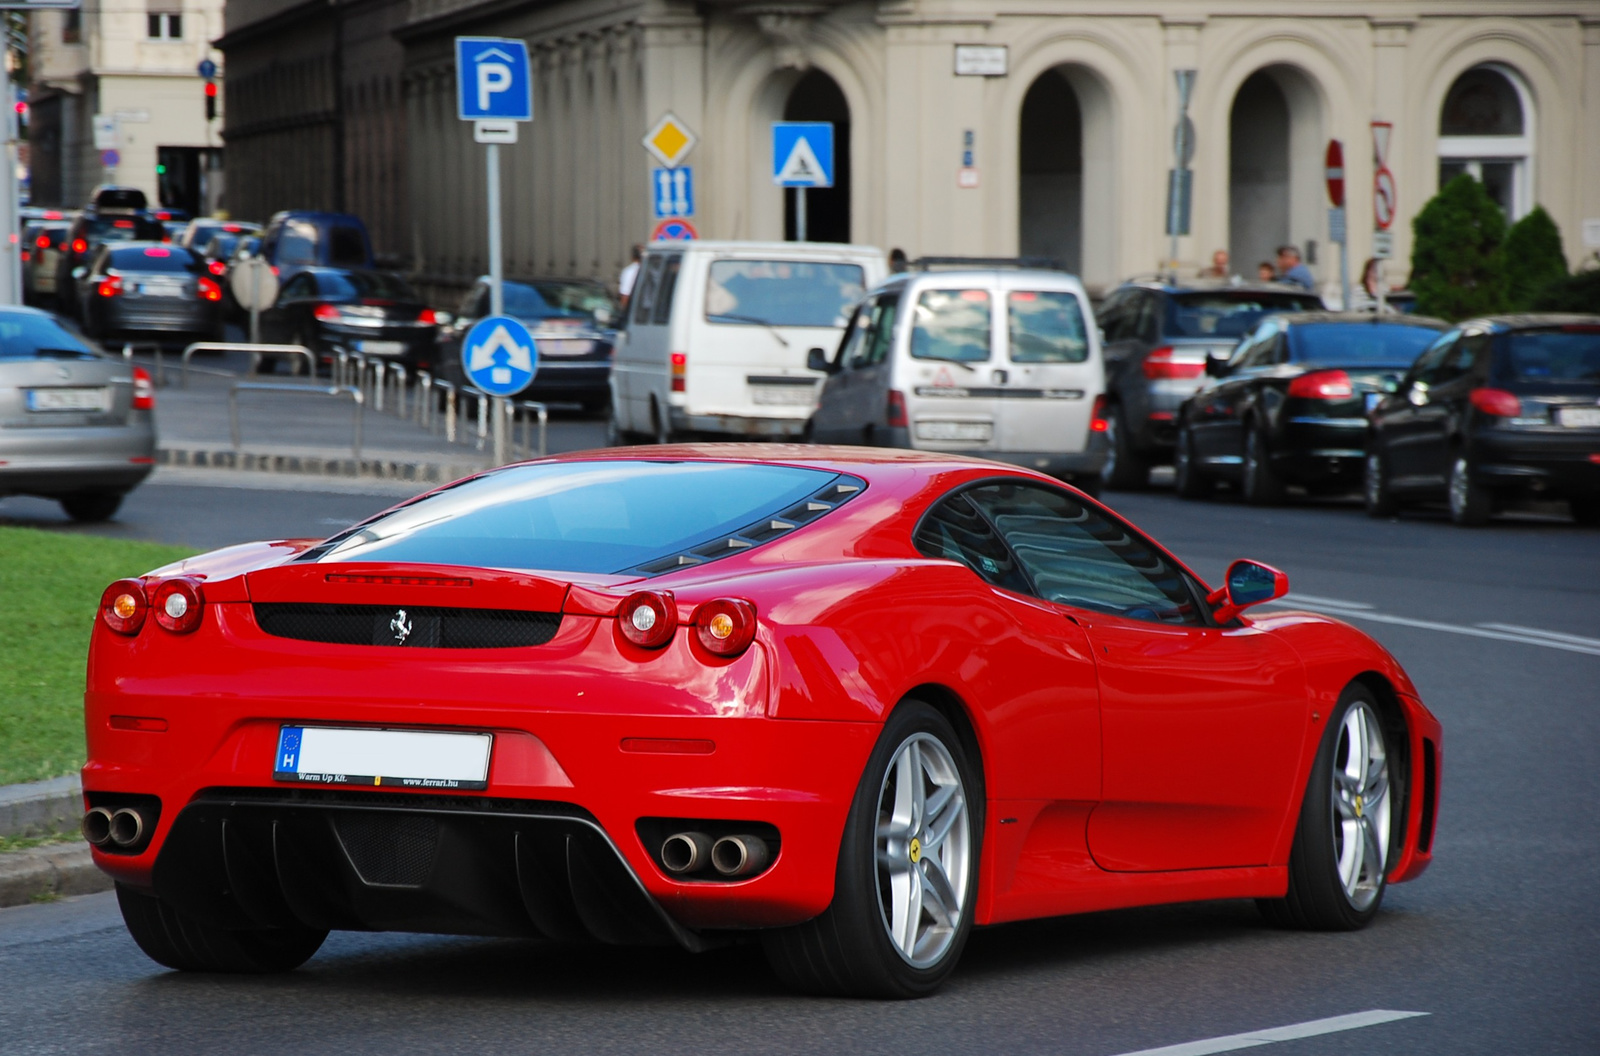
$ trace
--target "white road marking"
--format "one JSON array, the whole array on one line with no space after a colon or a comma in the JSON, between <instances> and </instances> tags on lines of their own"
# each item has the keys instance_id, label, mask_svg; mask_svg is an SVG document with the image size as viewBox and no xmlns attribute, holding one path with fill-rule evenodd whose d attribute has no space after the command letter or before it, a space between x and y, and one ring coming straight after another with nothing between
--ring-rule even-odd
<instances>
[{"instance_id":1,"label":"white road marking","mask_svg":"<svg viewBox=\"0 0 1600 1056\"><path fill-rule=\"evenodd\" d=\"M1120 1056L1203 1056L1335 1033L1412 1018L1431 1015L1425 1012L1382 1010L1370 1010L1279 1027L1120 1054Z\"/></svg>"},{"instance_id":2,"label":"white road marking","mask_svg":"<svg viewBox=\"0 0 1600 1056\"><path fill-rule=\"evenodd\" d=\"M1305 595L1293 595L1265 604L1303 608L1335 616L1536 646L1600 657L1600 641L1554 632L1492 624L1469 626L1407 618L1354 607L1346 603L1311 602Z\"/></svg>"},{"instance_id":3,"label":"white road marking","mask_svg":"<svg viewBox=\"0 0 1600 1056\"><path fill-rule=\"evenodd\" d=\"M1336 607L1344 609L1361 610L1371 610L1376 607L1369 604L1295 592L1286 596L1287 602L1304 602L1309 605L1316 605Z\"/></svg>"}]
</instances>

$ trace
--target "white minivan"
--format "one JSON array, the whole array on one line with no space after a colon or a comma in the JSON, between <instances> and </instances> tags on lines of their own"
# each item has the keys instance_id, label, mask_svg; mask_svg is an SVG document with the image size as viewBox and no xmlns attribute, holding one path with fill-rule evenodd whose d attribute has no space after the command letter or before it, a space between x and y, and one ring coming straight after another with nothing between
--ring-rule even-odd
<instances>
[{"instance_id":1,"label":"white minivan","mask_svg":"<svg viewBox=\"0 0 1600 1056\"><path fill-rule=\"evenodd\" d=\"M799 437L814 409L822 376L806 366L809 348L836 344L857 302L887 271L885 254L875 247L843 244L779 242L691 241L651 243L643 260L627 310L626 331L620 335L611 375L613 440L620 442L643 436L667 443L677 434L698 433L778 439Z\"/></svg>"},{"instance_id":2,"label":"white minivan","mask_svg":"<svg viewBox=\"0 0 1600 1056\"><path fill-rule=\"evenodd\" d=\"M1087 295L1077 279L1059 271L1024 268L990 267L918 271L894 276L871 291L858 307L835 353L812 348L807 363L828 375L806 437L814 442L899 447L977 455L1037 469L1068 480L1087 491L1096 491L1105 454L1101 443L1090 443L1106 381L1099 336Z\"/></svg>"}]
</instances>

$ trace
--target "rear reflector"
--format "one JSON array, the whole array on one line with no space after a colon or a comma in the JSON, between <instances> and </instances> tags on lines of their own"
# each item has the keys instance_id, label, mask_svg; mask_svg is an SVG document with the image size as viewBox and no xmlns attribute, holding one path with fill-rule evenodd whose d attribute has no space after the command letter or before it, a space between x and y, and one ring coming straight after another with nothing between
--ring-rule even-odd
<instances>
[{"instance_id":1,"label":"rear reflector","mask_svg":"<svg viewBox=\"0 0 1600 1056\"><path fill-rule=\"evenodd\" d=\"M647 754L712 754L715 750L715 742L711 740L689 739L623 738L620 742L621 750L625 752Z\"/></svg>"},{"instance_id":2,"label":"rear reflector","mask_svg":"<svg viewBox=\"0 0 1600 1056\"><path fill-rule=\"evenodd\" d=\"M473 585L472 578L365 574L331 573L325 577L325 582L332 583L420 586L469 587Z\"/></svg>"},{"instance_id":3,"label":"rear reflector","mask_svg":"<svg viewBox=\"0 0 1600 1056\"><path fill-rule=\"evenodd\" d=\"M906 427L908 423L905 393L898 390L890 390L887 395L886 418L888 427Z\"/></svg>"},{"instance_id":4,"label":"rear reflector","mask_svg":"<svg viewBox=\"0 0 1600 1056\"><path fill-rule=\"evenodd\" d=\"M1471 391L1469 398L1473 406L1483 413L1498 417L1517 417L1522 413L1520 399L1508 391L1489 388L1479 388Z\"/></svg>"},{"instance_id":5,"label":"rear reflector","mask_svg":"<svg viewBox=\"0 0 1600 1056\"><path fill-rule=\"evenodd\" d=\"M170 727L166 719L155 717L112 715L107 722L112 729L147 732L165 732Z\"/></svg>"},{"instance_id":6,"label":"rear reflector","mask_svg":"<svg viewBox=\"0 0 1600 1056\"><path fill-rule=\"evenodd\" d=\"M1171 346L1165 346L1153 350L1147 355L1143 363L1143 372L1148 379L1184 379L1198 377L1204 370L1204 362L1183 362L1176 359L1177 354Z\"/></svg>"},{"instance_id":7,"label":"rear reflector","mask_svg":"<svg viewBox=\"0 0 1600 1056\"><path fill-rule=\"evenodd\" d=\"M1345 399L1354 396L1354 388L1347 373L1342 370L1314 371L1292 379L1288 388L1288 395L1292 397L1315 399Z\"/></svg>"}]
</instances>

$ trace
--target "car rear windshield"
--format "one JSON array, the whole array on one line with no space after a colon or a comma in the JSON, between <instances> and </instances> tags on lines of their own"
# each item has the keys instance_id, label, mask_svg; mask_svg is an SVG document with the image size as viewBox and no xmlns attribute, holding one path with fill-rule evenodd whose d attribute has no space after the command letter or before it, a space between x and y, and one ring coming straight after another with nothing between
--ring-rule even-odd
<instances>
[{"instance_id":1,"label":"car rear windshield","mask_svg":"<svg viewBox=\"0 0 1600 1056\"><path fill-rule=\"evenodd\" d=\"M915 358L969 363L986 361L990 358L991 320L991 299L988 291L979 289L929 289L921 292L914 310L911 337L911 355Z\"/></svg>"},{"instance_id":2,"label":"car rear windshield","mask_svg":"<svg viewBox=\"0 0 1600 1056\"><path fill-rule=\"evenodd\" d=\"M368 298L413 302L418 300L416 293L403 279L391 274L379 272L321 272L317 278L319 291L328 298L354 300Z\"/></svg>"},{"instance_id":3,"label":"car rear windshield","mask_svg":"<svg viewBox=\"0 0 1600 1056\"><path fill-rule=\"evenodd\" d=\"M1290 358L1292 362L1321 362L1334 364L1409 367L1439 336L1439 330L1421 325L1354 322L1350 323L1308 323L1292 326L1290 334Z\"/></svg>"},{"instance_id":4,"label":"car rear windshield","mask_svg":"<svg viewBox=\"0 0 1600 1056\"><path fill-rule=\"evenodd\" d=\"M1275 313L1320 310L1324 307L1319 298L1312 295L1258 291L1237 291L1222 290L1173 294L1168 297L1166 332L1169 336L1237 338L1252 330L1263 317Z\"/></svg>"},{"instance_id":5,"label":"car rear windshield","mask_svg":"<svg viewBox=\"0 0 1600 1056\"><path fill-rule=\"evenodd\" d=\"M84 220L80 236L91 244L121 241L150 240L160 240L164 232L159 223L140 217L95 217Z\"/></svg>"},{"instance_id":6,"label":"car rear windshield","mask_svg":"<svg viewBox=\"0 0 1600 1056\"><path fill-rule=\"evenodd\" d=\"M597 461L518 466L491 472L423 498L343 533L308 551L306 558L327 562L366 561L442 564L600 574L616 573L687 550L772 517L825 486L836 474L800 467L699 462Z\"/></svg>"},{"instance_id":7,"label":"car rear windshield","mask_svg":"<svg viewBox=\"0 0 1600 1056\"><path fill-rule=\"evenodd\" d=\"M214 259L225 259L231 254L240 241L241 236L226 233L213 235L204 245L203 253Z\"/></svg>"},{"instance_id":8,"label":"car rear windshield","mask_svg":"<svg viewBox=\"0 0 1600 1056\"><path fill-rule=\"evenodd\" d=\"M95 354L85 345L52 318L27 312L0 312L0 360L32 359L53 354L58 355L91 357Z\"/></svg>"},{"instance_id":9,"label":"car rear windshield","mask_svg":"<svg viewBox=\"0 0 1600 1056\"><path fill-rule=\"evenodd\" d=\"M706 317L712 323L786 326L845 327L851 308L865 295L863 267L855 264L757 260L718 260L711 263L706 300Z\"/></svg>"},{"instance_id":10,"label":"car rear windshield","mask_svg":"<svg viewBox=\"0 0 1600 1056\"><path fill-rule=\"evenodd\" d=\"M1519 331L1501 335L1496 340L1496 364L1504 383L1575 383L1593 385L1600 382L1600 325L1529 331Z\"/></svg>"},{"instance_id":11,"label":"car rear windshield","mask_svg":"<svg viewBox=\"0 0 1600 1056\"><path fill-rule=\"evenodd\" d=\"M182 247L156 246L132 246L115 248L110 251L107 266L120 271L187 273L197 270L198 264L194 255Z\"/></svg>"},{"instance_id":12,"label":"car rear windshield","mask_svg":"<svg viewBox=\"0 0 1600 1056\"><path fill-rule=\"evenodd\" d=\"M616 315L616 305L603 288L586 283L541 280L526 283L506 282L503 286L505 312L518 318L536 320L557 318L576 319L601 327L610 325Z\"/></svg>"},{"instance_id":13,"label":"car rear windshield","mask_svg":"<svg viewBox=\"0 0 1600 1056\"><path fill-rule=\"evenodd\" d=\"M1082 363L1088 357L1088 344L1083 316L1078 299L1073 293L1065 291L1013 291L1008 296L1010 359L1018 363Z\"/></svg>"}]
</instances>

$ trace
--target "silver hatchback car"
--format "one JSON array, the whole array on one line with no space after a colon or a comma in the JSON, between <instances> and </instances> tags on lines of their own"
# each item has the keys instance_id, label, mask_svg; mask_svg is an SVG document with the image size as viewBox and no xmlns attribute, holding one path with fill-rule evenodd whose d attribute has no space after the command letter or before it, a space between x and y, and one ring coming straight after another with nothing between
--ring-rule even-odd
<instances>
[{"instance_id":1,"label":"silver hatchback car","mask_svg":"<svg viewBox=\"0 0 1600 1056\"><path fill-rule=\"evenodd\" d=\"M58 500L67 514L78 521L105 521L115 514L124 496L150 474L155 464L154 385L146 369L92 350L45 312L28 308L4 307L0 309L0 495L27 494Z\"/></svg>"}]
</instances>

